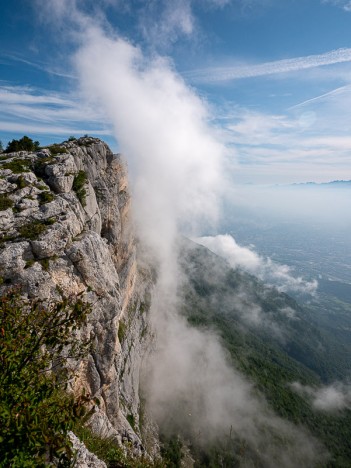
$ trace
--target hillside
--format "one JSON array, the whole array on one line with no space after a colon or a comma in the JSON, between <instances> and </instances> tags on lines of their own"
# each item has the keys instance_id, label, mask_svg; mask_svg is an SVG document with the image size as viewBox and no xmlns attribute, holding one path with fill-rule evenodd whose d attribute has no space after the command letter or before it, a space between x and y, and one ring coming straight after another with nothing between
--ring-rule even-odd
<instances>
[{"instance_id":1,"label":"hillside","mask_svg":"<svg viewBox=\"0 0 351 468\"><path fill-rule=\"evenodd\" d=\"M186 280L183 284L183 313L191 325L215 331L219 336L223 345L228 351L233 365L249 377L259 391L263 393L276 413L288 420L305 426L326 445L332 456L328 466L338 467L349 466L351 455L349 442L351 435L351 410L334 413L326 413L315 411L311 402L297 394L291 385L295 381L304 385L318 386L325 382L332 382L344 375L350 368L351 357L350 350L310 319L308 311L287 295L265 285L254 277L242 271L231 269L225 261L205 248L184 240L181 249L181 263Z\"/></svg>"}]
</instances>

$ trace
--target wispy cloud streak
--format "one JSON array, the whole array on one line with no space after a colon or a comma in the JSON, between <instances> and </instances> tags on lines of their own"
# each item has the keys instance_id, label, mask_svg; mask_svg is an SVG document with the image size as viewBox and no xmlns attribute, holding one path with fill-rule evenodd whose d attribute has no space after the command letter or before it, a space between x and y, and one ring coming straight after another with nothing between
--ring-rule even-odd
<instances>
[{"instance_id":1,"label":"wispy cloud streak","mask_svg":"<svg viewBox=\"0 0 351 468\"><path fill-rule=\"evenodd\" d=\"M250 78L276 74L287 73L313 68L347 62L351 62L351 48L342 48L322 54L299 57L251 65L242 65L227 67L218 67L208 68L190 71L184 73L185 77L193 81L210 83Z\"/></svg>"},{"instance_id":2,"label":"wispy cloud streak","mask_svg":"<svg viewBox=\"0 0 351 468\"><path fill-rule=\"evenodd\" d=\"M37 89L26 86L13 86L6 84L0 87L0 106L1 110L0 131L12 133L25 132L23 133L31 132L35 134L68 135L75 133L79 134L92 133L98 135L110 135L111 133L106 127L103 116L96 107L92 109L87 102L83 103L80 99L78 95L74 96L70 94L53 92L41 89Z\"/></svg>"}]
</instances>

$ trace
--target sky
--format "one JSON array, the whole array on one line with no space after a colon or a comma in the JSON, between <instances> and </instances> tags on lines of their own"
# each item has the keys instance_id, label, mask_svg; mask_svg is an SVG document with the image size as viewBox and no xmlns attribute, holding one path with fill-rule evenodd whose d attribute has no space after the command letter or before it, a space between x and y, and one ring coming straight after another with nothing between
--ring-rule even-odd
<instances>
[{"instance_id":1,"label":"sky","mask_svg":"<svg viewBox=\"0 0 351 468\"><path fill-rule=\"evenodd\" d=\"M225 170L234 184L272 184L313 181L351 180L351 0L172 0L100 0L52 1L26 0L1 1L2 23L0 30L0 138L4 146L12 139L27 135L46 144L85 134L99 137L108 142L114 151L126 152L115 125L103 106L88 97L82 88L82 79L77 68L78 52L89 39L84 33L95 21L109 38L121 38L140 52L144 61L164 63L182 85L200 100L206 111L207 125L226 149ZM149 125L148 129L156 134L160 130Z\"/></svg>"}]
</instances>

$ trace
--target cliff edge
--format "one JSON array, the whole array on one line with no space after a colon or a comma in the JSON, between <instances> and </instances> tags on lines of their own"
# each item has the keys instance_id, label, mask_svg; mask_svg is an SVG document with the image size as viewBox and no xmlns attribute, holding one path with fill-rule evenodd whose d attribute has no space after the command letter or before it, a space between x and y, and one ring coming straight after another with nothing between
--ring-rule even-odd
<instances>
[{"instance_id":1,"label":"cliff edge","mask_svg":"<svg viewBox=\"0 0 351 468\"><path fill-rule=\"evenodd\" d=\"M140 429L139 373L143 355L149 343L148 316L150 301L151 275L137 266L136 246L131 218L126 168L119 155L114 155L105 143L95 138L85 137L50 146L33 153L23 151L0 156L0 294L8 287L20 285L24 294L53 302L77 294L93 306L87 325L79 332L78 339L91 339L92 347L87 358L77 364L77 376L72 385L73 391L80 392L83 387L91 395L100 399L101 403L89 422L93 431L104 437L112 437L120 442L129 441L137 451L143 451Z\"/></svg>"}]
</instances>

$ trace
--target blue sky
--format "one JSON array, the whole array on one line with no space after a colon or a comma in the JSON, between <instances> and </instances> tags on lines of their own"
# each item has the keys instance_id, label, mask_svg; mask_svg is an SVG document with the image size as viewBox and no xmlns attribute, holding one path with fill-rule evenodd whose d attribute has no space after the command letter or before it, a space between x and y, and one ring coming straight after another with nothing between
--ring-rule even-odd
<instances>
[{"instance_id":1,"label":"blue sky","mask_svg":"<svg viewBox=\"0 0 351 468\"><path fill-rule=\"evenodd\" d=\"M109 38L122 38L142 52L144 61L164 60L176 76L205 103L208 113L206 119L227 150L228 166L234 181L246 183L282 183L312 180L321 181L351 178L351 1L345 0L151 0L104 0L99 2L55 0L44 2L36 0L2 1L2 27L0 31L0 138L5 146L9 140L26 134L45 144L88 133L103 138L116 150L125 150L118 136L119 130L102 105L97 105L84 94L77 64L80 49L84 47L86 31L98 26Z\"/></svg>"}]
</instances>

